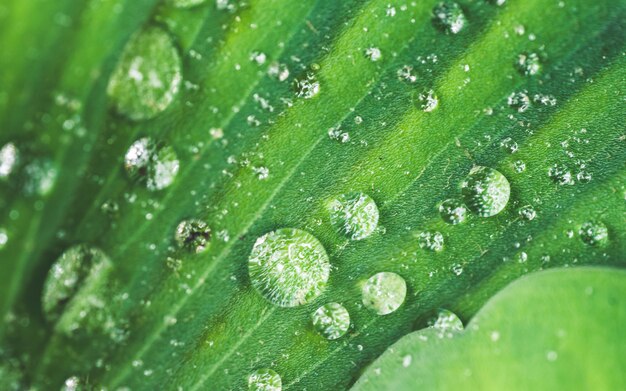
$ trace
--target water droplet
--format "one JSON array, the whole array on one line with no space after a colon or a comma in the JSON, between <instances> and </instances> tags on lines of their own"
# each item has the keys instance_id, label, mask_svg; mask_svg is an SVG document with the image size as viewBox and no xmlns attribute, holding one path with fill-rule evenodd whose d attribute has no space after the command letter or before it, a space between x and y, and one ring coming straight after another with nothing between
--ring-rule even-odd
<instances>
[{"instance_id":1,"label":"water droplet","mask_svg":"<svg viewBox=\"0 0 626 391\"><path fill-rule=\"evenodd\" d=\"M132 144L125 155L125 168L130 177L139 179L149 190L153 191L160 190L167 187L174 181L179 169L179 162L173 149L169 146L159 143L148 137L144 137L139 139Z\"/></svg>"},{"instance_id":2,"label":"water droplet","mask_svg":"<svg viewBox=\"0 0 626 391\"><path fill-rule=\"evenodd\" d=\"M560 185L574 185L575 183L574 177L568 167L562 164L557 163L550 167L548 171L548 176L556 183Z\"/></svg>"},{"instance_id":3,"label":"water droplet","mask_svg":"<svg viewBox=\"0 0 626 391\"><path fill-rule=\"evenodd\" d=\"M83 389L83 387L81 387L81 383L79 378L75 376L72 376L65 380L64 384L61 388L61 391L79 391Z\"/></svg>"},{"instance_id":4,"label":"water droplet","mask_svg":"<svg viewBox=\"0 0 626 391\"><path fill-rule=\"evenodd\" d=\"M180 8L187 8L199 5L205 2L207 0L167 0L167 2L175 7Z\"/></svg>"},{"instance_id":5,"label":"water droplet","mask_svg":"<svg viewBox=\"0 0 626 391\"><path fill-rule=\"evenodd\" d=\"M415 95L414 101L417 107L425 112L431 112L438 107L439 101L437 97L432 89L426 90Z\"/></svg>"},{"instance_id":6,"label":"water droplet","mask_svg":"<svg viewBox=\"0 0 626 391\"><path fill-rule=\"evenodd\" d=\"M412 361L412 356L410 355L405 355L402 360L402 366L405 368L409 367Z\"/></svg>"},{"instance_id":7,"label":"water droplet","mask_svg":"<svg viewBox=\"0 0 626 391\"><path fill-rule=\"evenodd\" d=\"M448 310L442 309L438 311L438 312L436 317L428 322L429 327L442 331L442 332L459 331L463 330L463 324L456 314Z\"/></svg>"},{"instance_id":8,"label":"water droplet","mask_svg":"<svg viewBox=\"0 0 626 391\"><path fill-rule=\"evenodd\" d=\"M375 47L370 47L365 50L365 56L369 59L374 62L378 61L382 58L382 54L380 49Z\"/></svg>"},{"instance_id":9,"label":"water droplet","mask_svg":"<svg viewBox=\"0 0 626 391\"><path fill-rule=\"evenodd\" d=\"M451 1L444 1L435 6L433 10L433 22L438 28L447 33L457 34L463 29L467 21L462 9L458 3Z\"/></svg>"},{"instance_id":10,"label":"water droplet","mask_svg":"<svg viewBox=\"0 0 626 391\"><path fill-rule=\"evenodd\" d=\"M536 212L532 206L528 205L521 207L518 211L519 216L524 219L529 221L533 220L536 216Z\"/></svg>"},{"instance_id":11,"label":"water droplet","mask_svg":"<svg viewBox=\"0 0 626 391\"><path fill-rule=\"evenodd\" d=\"M520 113L524 112L530 107L531 103L530 98L525 90L518 92L514 92L509 95L507 99L507 104L512 108L516 109Z\"/></svg>"},{"instance_id":12,"label":"water droplet","mask_svg":"<svg viewBox=\"0 0 626 391\"><path fill-rule=\"evenodd\" d=\"M349 133L345 132L343 132L341 128L337 127L333 127L328 130L328 135L331 140L339 141L341 143L346 143L350 141L350 137Z\"/></svg>"},{"instance_id":13,"label":"water droplet","mask_svg":"<svg viewBox=\"0 0 626 391\"><path fill-rule=\"evenodd\" d=\"M0 228L0 250L2 250L4 248L8 241L8 233L6 229L2 228Z\"/></svg>"},{"instance_id":14,"label":"water droplet","mask_svg":"<svg viewBox=\"0 0 626 391\"><path fill-rule=\"evenodd\" d=\"M443 201L439 207L439 211L442 218L445 222L454 225L462 223L466 218L467 210L464 204L460 200L454 199L449 199L444 201Z\"/></svg>"},{"instance_id":15,"label":"water droplet","mask_svg":"<svg viewBox=\"0 0 626 391\"><path fill-rule=\"evenodd\" d=\"M510 185L506 177L496 170L488 167L480 166L475 166L471 170L468 176L462 184L462 192L465 203L470 210L482 217L488 217L493 216L499 213L504 209L508 202L510 194Z\"/></svg>"},{"instance_id":16,"label":"water droplet","mask_svg":"<svg viewBox=\"0 0 626 391\"><path fill-rule=\"evenodd\" d=\"M438 252L442 250L444 245L444 239L443 235L439 232L435 231L434 232L428 231L420 232L418 236L418 243L420 248Z\"/></svg>"},{"instance_id":17,"label":"water droplet","mask_svg":"<svg viewBox=\"0 0 626 391\"><path fill-rule=\"evenodd\" d=\"M380 272L369 278L362 288L362 299L364 306L380 315L385 315L396 311L405 300L406 292L406 281L400 276L391 272Z\"/></svg>"},{"instance_id":18,"label":"water droplet","mask_svg":"<svg viewBox=\"0 0 626 391\"><path fill-rule=\"evenodd\" d=\"M211 235L211 230L206 222L198 219L190 219L180 222L176 229L175 240L179 247L198 253L204 251L208 246Z\"/></svg>"},{"instance_id":19,"label":"water droplet","mask_svg":"<svg viewBox=\"0 0 626 391\"><path fill-rule=\"evenodd\" d=\"M377 227L379 216L379 211L374 201L367 195L361 192L353 192L341 195L329 203L328 207L330 211L330 219L332 224L341 234L345 235L353 240L361 240L371 235Z\"/></svg>"},{"instance_id":20,"label":"water droplet","mask_svg":"<svg viewBox=\"0 0 626 391\"><path fill-rule=\"evenodd\" d=\"M583 242L588 245L595 246L603 246L607 243L608 239L608 230L607 226L603 223L599 221L591 220L593 221L588 221L582 224L581 228L579 230L579 234Z\"/></svg>"},{"instance_id":21,"label":"water droplet","mask_svg":"<svg viewBox=\"0 0 626 391\"><path fill-rule=\"evenodd\" d=\"M16 146L12 143L6 143L0 150L0 179L7 178L13 171L19 160L19 152Z\"/></svg>"},{"instance_id":22,"label":"water droplet","mask_svg":"<svg viewBox=\"0 0 626 391\"><path fill-rule=\"evenodd\" d=\"M42 297L42 307L47 320L51 322L58 320L74 298L82 291L91 296L98 290L104 275L112 266L111 261L100 249L90 247L86 245L77 245L65 251L52 266L45 281Z\"/></svg>"},{"instance_id":23,"label":"water droplet","mask_svg":"<svg viewBox=\"0 0 626 391\"><path fill-rule=\"evenodd\" d=\"M50 193L56 181L58 171L50 159L42 159L40 160L36 160L26 165L24 169L26 180L24 186L24 190L26 194L44 196Z\"/></svg>"},{"instance_id":24,"label":"water droplet","mask_svg":"<svg viewBox=\"0 0 626 391\"><path fill-rule=\"evenodd\" d=\"M288 68L286 64L282 64L277 62L274 62L269 65L268 70L267 72L269 76L277 79L282 82L283 81L284 81L288 78L290 73Z\"/></svg>"},{"instance_id":25,"label":"water droplet","mask_svg":"<svg viewBox=\"0 0 626 391\"><path fill-rule=\"evenodd\" d=\"M517 56L515 63L516 68L522 75L531 76L535 75L540 72L541 68L541 62L538 53L522 53Z\"/></svg>"},{"instance_id":26,"label":"water droplet","mask_svg":"<svg viewBox=\"0 0 626 391\"><path fill-rule=\"evenodd\" d=\"M526 166L525 162L521 160L518 160L513 163L513 168L515 172L519 174L520 173L524 172L526 170Z\"/></svg>"},{"instance_id":27,"label":"water droplet","mask_svg":"<svg viewBox=\"0 0 626 391\"><path fill-rule=\"evenodd\" d=\"M262 368L264 369L259 369L250 374L248 378L248 389L251 391L281 391L282 387L282 381L280 375L273 370L268 368Z\"/></svg>"},{"instance_id":28,"label":"water droplet","mask_svg":"<svg viewBox=\"0 0 626 391\"><path fill-rule=\"evenodd\" d=\"M152 118L163 111L172 103L178 92L182 80L181 69L181 59L176 47L167 32L157 27L150 27L132 36L125 47L108 84L107 92L118 112L133 120L143 120Z\"/></svg>"},{"instance_id":29,"label":"water droplet","mask_svg":"<svg viewBox=\"0 0 626 391\"><path fill-rule=\"evenodd\" d=\"M507 137L500 142L500 146L506 151L511 154L517 152L519 148L517 142L514 141L511 137Z\"/></svg>"},{"instance_id":30,"label":"water droplet","mask_svg":"<svg viewBox=\"0 0 626 391\"><path fill-rule=\"evenodd\" d=\"M307 303L321 294L325 287L330 273L330 265L328 257L321 243L310 233L298 229L284 228L266 234L258 238L250 254L248 268L252 285L268 300L277 305L285 307L291 307Z\"/></svg>"},{"instance_id":31,"label":"water droplet","mask_svg":"<svg viewBox=\"0 0 626 391\"><path fill-rule=\"evenodd\" d=\"M319 93L320 88L320 84L317 80L314 73L307 73L305 77L298 79L294 80L294 87L296 92L296 96L301 98L308 99L312 98Z\"/></svg>"},{"instance_id":32,"label":"water droplet","mask_svg":"<svg viewBox=\"0 0 626 391\"><path fill-rule=\"evenodd\" d=\"M341 304L332 302L320 307L313 315L312 320L314 327L321 335L330 340L338 339L346 333L350 325L350 317L348 311Z\"/></svg>"}]
</instances>

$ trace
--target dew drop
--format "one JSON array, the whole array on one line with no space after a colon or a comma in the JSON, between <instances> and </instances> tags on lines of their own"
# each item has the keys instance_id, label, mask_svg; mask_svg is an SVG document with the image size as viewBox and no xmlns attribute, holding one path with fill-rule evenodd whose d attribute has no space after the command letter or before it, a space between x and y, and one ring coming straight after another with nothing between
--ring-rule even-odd
<instances>
[{"instance_id":1,"label":"dew drop","mask_svg":"<svg viewBox=\"0 0 626 391\"><path fill-rule=\"evenodd\" d=\"M531 76L535 75L539 73L541 69L541 64L539 56L537 53L522 53L517 56L515 63L515 68L523 75L527 76Z\"/></svg>"},{"instance_id":2,"label":"dew drop","mask_svg":"<svg viewBox=\"0 0 626 391\"><path fill-rule=\"evenodd\" d=\"M466 218L467 210L464 204L460 200L454 199L449 199L442 202L439 207L439 212L442 219L447 223L454 225L462 223Z\"/></svg>"},{"instance_id":3,"label":"dew drop","mask_svg":"<svg viewBox=\"0 0 626 391\"><path fill-rule=\"evenodd\" d=\"M531 100L526 91L521 91L519 92L514 92L509 95L507 99L507 103L511 108L516 109L519 113L523 113L529 108L531 104Z\"/></svg>"},{"instance_id":4,"label":"dew drop","mask_svg":"<svg viewBox=\"0 0 626 391\"><path fill-rule=\"evenodd\" d=\"M179 169L179 162L173 148L162 143L158 143L151 138L145 137L137 140L130 146L125 156L125 167L128 174L131 178L135 178L144 183L149 191L156 191L167 187L174 181Z\"/></svg>"},{"instance_id":5,"label":"dew drop","mask_svg":"<svg viewBox=\"0 0 626 391\"><path fill-rule=\"evenodd\" d=\"M586 244L592 246L596 246L600 247L606 245L608 238L608 229L606 225L599 221L594 220L583 223L579 230L579 234L582 241Z\"/></svg>"},{"instance_id":6,"label":"dew drop","mask_svg":"<svg viewBox=\"0 0 626 391\"><path fill-rule=\"evenodd\" d=\"M8 240L9 239L7 230L3 228L0 228L0 250L2 250L5 246L7 244Z\"/></svg>"},{"instance_id":7,"label":"dew drop","mask_svg":"<svg viewBox=\"0 0 626 391\"><path fill-rule=\"evenodd\" d=\"M373 199L367 195L361 192L351 192L337 197L330 202L328 206L330 213L330 220L332 225L342 234L353 240L361 240L371 235L377 227L379 216L379 211Z\"/></svg>"},{"instance_id":8,"label":"dew drop","mask_svg":"<svg viewBox=\"0 0 626 391\"><path fill-rule=\"evenodd\" d=\"M574 185L575 183L574 177L572 173L568 167L562 164L557 163L549 168L548 172L548 176L556 183L560 185Z\"/></svg>"},{"instance_id":9,"label":"dew drop","mask_svg":"<svg viewBox=\"0 0 626 391\"><path fill-rule=\"evenodd\" d=\"M513 162L513 168L515 172L519 174L520 173L524 172L526 170L526 166L525 162L521 160L516 160L518 161Z\"/></svg>"},{"instance_id":10,"label":"dew drop","mask_svg":"<svg viewBox=\"0 0 626 391\"><path fill-rule=\"evenodd\" d=\"M442 332L459 331L463 330L463 325L461 321L458 316L449 310L442 309L438 311L436 318L431 319L428 323L429 327L439 330Z\"/></svg>"},{"instance_id":11,"label":"dew drop","mask_svg":"<svg viewBox=\"0 0 626 391\"><path fill-rule=\"evenodd\" d=\"M370 47L365 50L365 56L369 59L374 62L378 61L382 58L382 54L380 49L375 47Z\"/></svg>"},{"instance_id":12,"label":"dew drop","mask_svg":"<svg viewBox=\"0 0 626 391\"><path fill-rule=\"evenodd\" d=\"M444 245L444 239L443 235L439 232L435 231L433 232L429 231L419 232L418 239L418 243L420 248L428 250L437 252L442 250Z\"/></svg>"},{"instance_id":13,"label":"dew drop","mask_svg":"<svg viewBox=\"0 0 626 391\"><path fill-rule=\"evenodd\" d=\"M61 391L79 391L83 389L83 387L81 387L81 383L79 378L75 376L70 376L72 377L67 378L61 388Z\"/></svg>"},{"instance_id":14,"label":"dew drop","mask_svg":"<svg viewBox=\"0 0 626 391\"><path fill-rule=\"evenodd\" d=\"M118 112L133 120L143 120L152 118L163 111L172 103L178 92L182 80L181 69L181 59L178 51L167 32L158 27L150 27L132 36L125 47L108 84L107 92Z\"/></svg>"},{"instance_id":15,"label":"dew drop","mask_svg":"<svg viewBox=\"0 0 626 391\"><path fill-rule=\"evenodd\" d=\"M436 27L447 33L457 34L463 29L467 21L462 9L458 3L451 1L444 1L435 6L433 10L433 22Z\"/></svg>"},{"instance_id":16,"label":"dew drop","mask_svg":"<svg viewBox=\"0 0 626 391\"><path fill-rule=\"evenodd\" d=\"M13 171L17 164L19 160L19 152L16 146L12 143L6 143L0 150L0 179L7 178Z\"/></svg>"},{"instance_id":17,"label":"dew drop","mask_svg":"<svg viewBox=\"0 0 626 391\"><path fill-rule=\"evenodd\" d=\"M205 2L207 0L167 0L167 2L175 7L180 8L187 8L199 5Z\"/></svg>"},{"instance_id":18,"label":"dew drop","mask_svg":"<svg viewBox=\"0 0 626 391\"><path fill-rule=\"evenodd\" d=\"M26 176L26 180L24 186L24 190L26 194L44 196L50 193L55 184L58 172L50 159L39 159L31 162L24 167L24 171Z\"/></svg>"},{"instance_id":19,"label":"dew drop","mask_svg":"<svg viewBox=\"0 0 626 391\"><path fill-rule=\"evenodd\" d=\"M338 339L346 333L350 325L350 317L348 311L341 304L333 302L320 307L315 312L312 317L312 321L315 328L322 336L330 340Z\"/></svg>"},{"instance_id":20,"label":"dew drop","mask_svg":"<svg viewBox=\"0 0 626 391\"><path fill-rule=\"evenodd\" d=\"M530 205L526 205L526 206L521 207L518 211L519 216L524 219L530 221L531 221L536 217L536 213L535 209L531 206Z\"/></svg>"},{"instance_id":21,"label":"dew drop","mask_svg":"<svg viewBox=\"0 0 626 391\"><path fill-rule=\"evenodd\" d=\"M396 311L405 300L406 292L406 283L404 279L397 274L390 272L380 272L369 278L362 288L362 302L366 307L380 315L385 315Z\"/></svg>"},{"instance_id":22,"label":"dew drop","mask_svg":"<svg viewBox=\"0 0 626 391\"><path fill-rule=\"evenodd\" d=\"M500 143L501 148L508 152L512 154L518 151L519 148L517 142L516 142L510 137L506 137L508 138L503 139Z\"/></svg>"},{"instance_id":23,"label":"dew drop","mask_svg":"<svg viewBox=\"0 0 626 391\"><path fill-rule=\"evenodd\" d=\"M488 217L493 216L499 213L504 209L508 202L510 194L510 185L506 177L496 170L488 167L480 166L476 166L471 169L469 174L462 185L462 193L464 201L468 208L481 217Z\"/></svg>"},{"instance_id":24,"label":"dew drop","mask_svg":"<svg viewBox=\"0 0 626 391\"><path fill-rule=\"evenodd\" d=\"M308 73L302 78L294 80L295 95L300 98L308 99L312 98L318 94L320 89L320 84L317 80L314 73Z\"/></svg>"},{"instance_id":25,"label":"dew drop","mask_svg":"<svg viewBox=\"0 0 626 391\"><path fill-rule=\"evenodd\" d=\"M292 307L307 303L321 294L325 288L330 272L330 265L328 257L321 243L310 233L298 229L284 228L266 234L258 238L255 243L249 258L248 269L252 285L268 300L276 305L284 307Z\"/></svg>"},{"instance_id":26,"label":"dew drop","mask_svg":"<svg viewBox=\"0 0 626 391\"><path fill-rule=\"evenodd\" d=\"M414 99L416 107L425 112L431 112L435 110L438 106L439 102L438 98L435 93L432 89L430 89L416 94Z\"/></svg>"},{"instance_id":27,"label":"dew drop","mask_svg":"<svg viewBox=\"0 0 626 391\"><path fill-rule=\"evenodd\" d=\"M208 247L211 236L211 230L206 222L198 219L188 219L190 220L185 220L179 223L176 229L175 236L175 241L179 247L197 253L204 251Z\"/></svg>"},{"instance_id":28,"label":"dew drop","mask_svg":"<svg viewBox=\"0 0 626 391\"><path fill-rule=\"evenodd\" d=\"M251 391L281 391L282 387L282 380L279 374L273 370L268 368L264 368L262 369L258 369L249 375L248 380L248 389Z\"/></svg>"}]
</instances>

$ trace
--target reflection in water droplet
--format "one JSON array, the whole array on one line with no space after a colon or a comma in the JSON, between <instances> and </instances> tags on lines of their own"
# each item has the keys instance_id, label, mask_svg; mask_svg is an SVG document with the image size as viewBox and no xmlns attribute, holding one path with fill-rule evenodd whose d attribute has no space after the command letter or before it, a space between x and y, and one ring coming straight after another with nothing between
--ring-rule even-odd
<instances>
[{"instance_id":1,"label":"reflection in water droplet","mask_svg":"<svg viewBox=\"0 0 626 391\"><path fill-rule=\"evenodd\" d=\"M463 29L467 21L462 9L458 3L451 1L444 1L435 6L433 10L433 22L438 28L447 33L457 34Z\"/></svg>"},{"instance_id":2,"label":"reflection in water droplet","mask_svg":"<svg viewBox=\"0 0 626 391\"><path fill-rule=\"evenodd\" d=\"M515 63L516 69L523 75L530 76L535 75L539 73L541 69L541 64L540 59L537 53L522 53L517 56Z\"/></svg>"},{"instance_id":3,"label":"reflection in water droplet","mask_svg":"<svg viewBox=\"0 0 626 391\"><path fill-rule=\"evenodd\" d=\"M0 150L0 179L7 178L12 172L19 160L19 151L16 146L12 143L6 143Z\"/></svg>"},{"instance_id":4,"label":"reflection in water droplet","mask_svg":"<svg viewBox=\"0 0 626 391\"><path fill-rule=\"evenodd\" d=\"M431 112L437 108L439 103L438 97L436 96L434 91L431 89L429 90L424 90L423 92L416 94L414 100L417 107L425 112Z\"/></svg>"},{"instance_id":5,"label":"reflection in water droplet","mask_svg":"<svg viewBox=\"0 0 626 391\"><path fill-rule=\"evenodd\" d=\"M361 192L353 192L341 195L331 201L328 206L330 213L331 224L342 234L347 236L353 240L360 240L370 236L377 227L379 216L379 211L374 201L367 195Z\"/></svg>"},{"instance_id":6,"label":"reflection in water droplet","mask_svg":"<svg viewBox=\"0 0 626 391\"><path fill-rule=\"evenodd\" d=\"M285 307L292 307L306 303L319 296L326 286L330 271L330 265L328 257L321 243L310 233L298 229L284 228L266 234L258 238L255 243L249 258L248 269L252 285L268 300L274 304Z\"/></svg>"},{"instance_id":7,"label":"reflection in water droplet","mask_svg":"<svg viewBox=\"0 0 626 391\"><path fill-rule=\"evenodd\" d=\"M137 140L130 146L125 156L125 167L127 172L131 178L138 178L149 190L153 191L160 190L167 187L174 181L179 169L179 163L176 154L172 148L161 143L156 142L150 138L145 137Z\"/></svg>"},{"instance_id":8,"label":"reflection in water droplet","mask_svg":"<svg viewBox=\"0 0 626 391\"><path fill-rule=\"evenodd\" d=\"M280 375L273 370L268 368L262 368L264 369L259 369L250 374L248 378L248 389L251 391L281 391L282 387L282 381Z\"/></svg>"},{"instance_id":9,"label":"reflection in water droplet","mask_svg":"<svg viewBox=\"0 0 626 391\"><path fill-rule=\"evenodd\" d=\"M197 253L204 251L208 246L211 235L211 230L206 222L198 219L191 219L180 222L176 229L175 238L176 242L180 248L184 248Z\"/></svg>"},{"instance_id":10,"label":"reflection in water droplet","mask_svg":"<svg viewBox=\"0 0 626 391\"><path fill-rule=\"evenodd\" d=\"M118 112L133 120L143 120L152 118L166 109L173 101L178 92L182 80L181 71L181 58L168 33L158 27L151 27L133 35L125 47L108 85L107 92Z\"/></svg>"},{"instance_id":11,"label":"reflection in water droplet","mask_svg":"<svg viewBox=\"0 0 626 391\"><path fill-rule=\"evenodd\" d=\"M339 338L345 334L350 325L350 317L348 311L341 304L332 302L321 307L313 314L312 321L315 328L321 335L330 340L334 340Z\"/></svg>"},{"instance_id":12,"label":"reflection in water droplet","mask_svg":"<svg viewBox=\"0 0 626 391\"><path fill-rule=\"evenodd\" d=\"M391 272L382 272L374 275L367 280L362 289L362 299L364 306L380 315L385 315L396 311L405 300L406 292L406 284L404 279L400 276Z\"/></svg>"},{"instance_id":13,"label":"reflection in water droplet","mask_svg":"<svg viewBox=\"0 0 626 391\"><path fill-rule=\"evenodd\" d=\"M519 216L524 219L529 221L533 220L536 216L536 212L532 206L528 205L521 207L518 211Z\"/></svg>"},{"instance_id":14,"label":"reflection in water droplet","mask_svg":"<svg viewBox=\"0 0 626 391\"><path fill-rule=\"evenodd\" d=\"M442 219L447 223L454 225L462 223L466 218L467 210L464 204L460 200L454 199L449 199L444 201L443 201L439 207L439 211Z\"/></svg>"},{"instance_id":15,"label":"reflection in water droplet","mask_svg":"<svg viewBox=\"0 0 626 391\"><path fill-rule=\"evenodd\" d=\"M591 220L593 221L588 221L582 224L581 228L579 230L579 234L583 242L588 245L595 246L604 246L608 241L608 230L607 226L603 223L599 221Z\"/></svg>"},{"instance_id":16,"label":"reflection in water droplet","mask_svg":"<svg viewBox=\"0 0 626 391\"><path fill-rule=\"evenodd\" d=\"M508 202L510 194L510 186L508 180L499 171L483 166L475 166L470 172L462 185L462 192L465 203L470 210L482 217L488 217L493 216L499 213L504 209Z\"/></svg>"},{"instance_id":17,"label":"reflection in water droplet","mask_svg":"<svg viewBox=\"0 0 626 391\"><path fill-rule=\"evenodd\" d=\"M444 239L443 235L439 232L435 231L433 232L429 231L419 232L418 239L418 243L420 248L438 252L442 250L444 245Z\"/></svg>"}]
</instances>

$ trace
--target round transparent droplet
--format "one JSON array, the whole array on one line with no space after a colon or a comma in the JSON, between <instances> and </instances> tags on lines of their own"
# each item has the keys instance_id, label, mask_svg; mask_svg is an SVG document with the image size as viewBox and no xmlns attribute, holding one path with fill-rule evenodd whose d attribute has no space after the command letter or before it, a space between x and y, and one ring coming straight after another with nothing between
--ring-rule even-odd
<instances>
[{"instance_id":1,"label":"round transparent droplet","mask_svg":"<svg viewBox=\"0 0 626 391\"><path fill-rule=\"evenodd\" d=\"M77 376L72 376L68 378L67 378L61 388L61 391L81 391L85 389L82 385L81 381L80 380Z\"/></svg>"},{"instance_id":2,"label":"round transparent droplet","mask_svg":"<svg viewBox=\"0 0 626 391\"><path fill-rule=\"evenodd\" d=\"M467 211L466 207L460 200L454 199L449 199L442 202L439 207L439 212L442 219L447 223L454 225L462 223L466 219Z\"/></svg>"},{"instance_id":3,"label":"round transparent droplet","mask_svg":"<svg viewBox=\"0 0 626 391\"><path fill-rule=\"evenodd\" d=\"M508 202L510 194L510 185L506 177L498 171L488 167L480 166L475 166L470 172L462 185L462 193L465 204L471 211L482 217L488 217L493 216L499 213L504 209Z\"/></svg>"},{"instance_id":4,"label":"round transparent droplet","mask_svg":"<svg viewBox=\"0 0 626 391\"><path fill-rule=\"evenodd\" d=\"M365 56L369 59L374 62L379 61L382 57L382 53L380 49L376 47L370 47L365 50Z\"/></svg>"},{"instance_id":5,"label":"round transparent droplet","mask_svg":"<svg viewBox=\"0 0 626 391\"><path fill-rule=\"evenodd\" d=\"M566 166L562 164L556 163L549 168L548 172L548 176L556 183L560 185L575 185L575 178L570 169Z\"/></svg>"},{"instance_id":6,"label":"round transparent droplet","mask_svg":"<svg viewBox=\"0 0 626 391\"><path fill-rule=\"evenodd\" d=\"M508 138L503 139L500 143L501 148L508 152L512 154L518 151L519 147L517 143L510 137L506 137Z\"/></svg>"},{"instance_id":7,"label":"round transparent droplet","mask_svg":"<svg viewBox=\"0 0 626 391\"><path fill-rule=\"evenodd\" d=\"M321 243L310 233L298 229L284 228L266 234L258 238L249 257L248 268L251 283L266 299L276 305L284 307L292 307L307 303L321 294L325 288L329 277L330 265L326 252Z\"/></svg>"},{"instance_id":8,"label":"round transparent droplet","mask_svg":"<svg viewBox=\"0 0 626 391\"><path fill-rule=\"evenodd\" d=\"M313 326L322 336L330 340L338 339L346 333L350 325L350 317L348 311L341 304L332 302L334 303L329 303L317 309L312 317Z\"/></svg>"},{"instance_id":9,"label":"round transparent droplet","mask_svg":"<svg viewBox=\"0 0 626 391\"><path fill-rule=\"evenodd\" d=\"M526 206L521 207L518 211L519 216L524 219L529 221L533 220L536 216L536 212L534 208L530 205L526 205Z\"/></svg>"},{"instance_id":10,"label":"round transparent droplet","mask_svg":"<svg viewBox=\"0 0 626 391\"><path fill-rule=\"evenodd\" d=\"M295 80L294 83L294 87L296 96L300 98L309 99L315 96L319 93L320 89L320 84L316 77L314 73L310 72L303 77Z\"/></svg>"},{"instance_id":11,"label":"round transparent droplet","mask_svg":"<svg viewBox=\"0 0 626 391\"><path fill-rule=\"evenodd\" d=\"M207 223L198 219L190 219L180 222L176 229L175 236L175 241L179 247L194 252L199 253L203 251L208 247L211 236L211 230Z\"/></svg>"},{"instance_id":12,"label":"round transparent droplet","mask_svg":"<svg viewBox=\"0 0 626 391\"><path fill-rule=\"evenodd\" d=\"M385 315L396 311L404 301L406 296L406 284L404 279L395 273L389 272L382 272L374 275L367 280L362 289L362 302L366 307L380 315Z\"/></svg>"},{"instance_id":13,"label":"round transparent droplet","mask_svg":"<svg viewBox=\"0 0 626 391\"><path fill-rule=\"evenodd\" d=\"M130 177L136 179L145 184L148 190L155 191L168 187L174 181L179 169L179 162L173 148L162 143L158 143L150 138L145 137L137 140L130 146L125 156L125 168Z\"/></svg>"},{"instance_id":14,"label":"round transparent droplet","mask_svg":"<svg viewBox=\"0 0 626 391\"><path fill-rule=\"evenodd\" d=\"M461 7L459 4L453 1L442 1L433 8L433 23L441 30L447 33L456 34L460 32L465 27L467 20Z\"/></svg>"},{"instance_id":15,"label":"round transparent droplet","mask_svg":"<svg viewBox=\"0 0 626 391\"><path fill-rule=\"evenodd\" d=\"M515 172L519 174L520 173L524 172L526 169L526 165L524 161L520 160L516 160L512 165Z\"/></svg>"},{"instance_id":16,"label":"round transparent droplet","mask_svg":"<svg viewBox=\"0 0 626 391\"><path fill-rule=\"evenodd\" d=\"M444 237L440 232L436 231L425 231L419 233L417 238L420 248L428 250L437 252L443 250L444 244Z\"/></svg>"},{"instance_id":17,"label":"round transparent droplet","mask_svg":"<svg viewBox=\"0 0 626 391\"><path fill-rule=\"evenodd\" d=\"M438 106L439 102L438 98L435 93L432 89L428 90L425 90L419 93L415 94L414 101L417 108L425 112L431 112L435 110Z\"/></svg>"},{"instance_id":18,"label":"round transparent droplet","mask_svg":"<svg viewBox=\"0 0 626 391\"><path fill-rule=\"evenodd\" d=\"M341 195L334 199L329 203L330 217L331 224L342 234L353 240L361 240L371 235L377 227L379 216L379 211L373 199L367 195L361 192L353 192Z\"/></svg>"},{"instance_id":19,"label":"round transparent droplet","mask_svg":"<svg viewBox=\"0 0 626 391\"><path fill-rule=\"evenodd\" d=\"M515 63L515 67L522 75L531 76L535 75L539 73L541 69L541 61L537 53L522 53L517 56Z\"/></svg>"},{"instance_id":20,"label":"round transparent droplet","mask_svg":"<svg viewBox=\"0 0 626 391\"><path fill-rule=\"evenodd\" d=\"M7 178L13 171L19 161L19 151L16 146L12 143L6 143L0 150L0 179Z\"/></svg>"},{"instance_id":21,"label":"round transparent droplet","mask_svg":"<svg viewBox=\"0 0 626 391\"><path fill-rule=\"evenodd\" d=\"M282 381L280 375L273 370L268 368L262 368L264 369L259 369L250 374L248 378L248 389L251 391L281 391L282 387Z\"/></svg>"},{"instance_id":22,"label":"round transparent droplet","mask_svg":"<svg viewBox=\"0 0 626 391\"><path fill-rule=\"evenodd\" d=\"M24 192L28 195L44 196L50 193L56 181L58 173L57 169L50 159L41 159L39 160L35 160L31 162L24 167L25 180L24 185Z\"/></svg>"},{"instance_id":23,"label":"round transparent droplet","mask_svg":"<svg viewBox=\"0 0 626 391\"><path fill-rule=\"evenodd\" d=\"M520 113L524 112L529 108L531 104L531 100L526 91L521 91L519 92L514 92L510 94L507 98L507 104L512 108L516 110Z\"/></svg>"},{"instance_id":24,"label":"round transparent droplet","mask_svg":"<svg viewBox=\"0 0 626 391\"><path fill-rule=\"evenodd\" d=\"M586 244L592 246L596 246L600 247L605 245L608 241L608 229L606 225L600 221L592 220L582 224L579 230L579 234L582 241Z\"/></svg>"},{"instance_id":25,"label":"round transparent droplet","mask_svg":"<svg viewBox=\"0 0 626 391\"><path fill-rule=\"evenodd\" d=\"M171 38L167 32L157 27L150 27L132 36L126 45L109 81L107 92L118 112L133 120L143 120L152 118L166 109L173 101L179 90L182 79L180 55Z\"/></svg>"},{"instance_id":26,"label":"round transparent droplet","mask_svg":"<svg viewBox=\"0 0 626 391\"><path fill-rule=\"evenodd\" d=\"M461 321L456 314L448 310L442 309L438 311L437 316L428 321L428 326L438 331L438 335L440 338L447 337L452 337L454 333L463 330L463 325Z\"/></svg>"}]
</instances>

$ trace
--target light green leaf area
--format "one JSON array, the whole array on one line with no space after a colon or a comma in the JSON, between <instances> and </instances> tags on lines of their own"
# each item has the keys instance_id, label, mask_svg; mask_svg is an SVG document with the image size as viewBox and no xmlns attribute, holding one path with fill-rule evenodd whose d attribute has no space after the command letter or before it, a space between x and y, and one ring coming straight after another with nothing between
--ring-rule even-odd
<instances>
[{"instance_id":1,"label":"light green leaf area","mask_svg":"<svg viewBox=\"0 0 626 391\"><path fill-rule=\"evenodd\" d=\"M491 298L462 331L431 328L415 332L403 337L371 364L353 387L352 391L383 390L456 390L461 389L484 390L555 390L570 389L593 390L618 390L626 388L626 344L623 337L623 326L626 321L626 272L617 269L581 267L538 272L517 280Z\"/></svg>"},{"instance_id":2,"label":"light green leaf area","mask_svg":"<svg viewBox=\"0 0 626 391\"><path fill-rule=\"evenodd\" d=\"M626 2L610 0L514 0L500 1L458 0L456 5L435 0L176 0L3 0L0 6L0 374L0 389L57 389L66 384L109 390L226 390L279 385L284 390L349 389L362 370L402 336L422 327L438 308L448 308L466 322L500 289L527 272L560 266L595 265L626 266L626 90ZM96 254L107 262L88 262L84 254ZM85 251L66 254L77 245Z\"/></svg>"}]
</instances>

